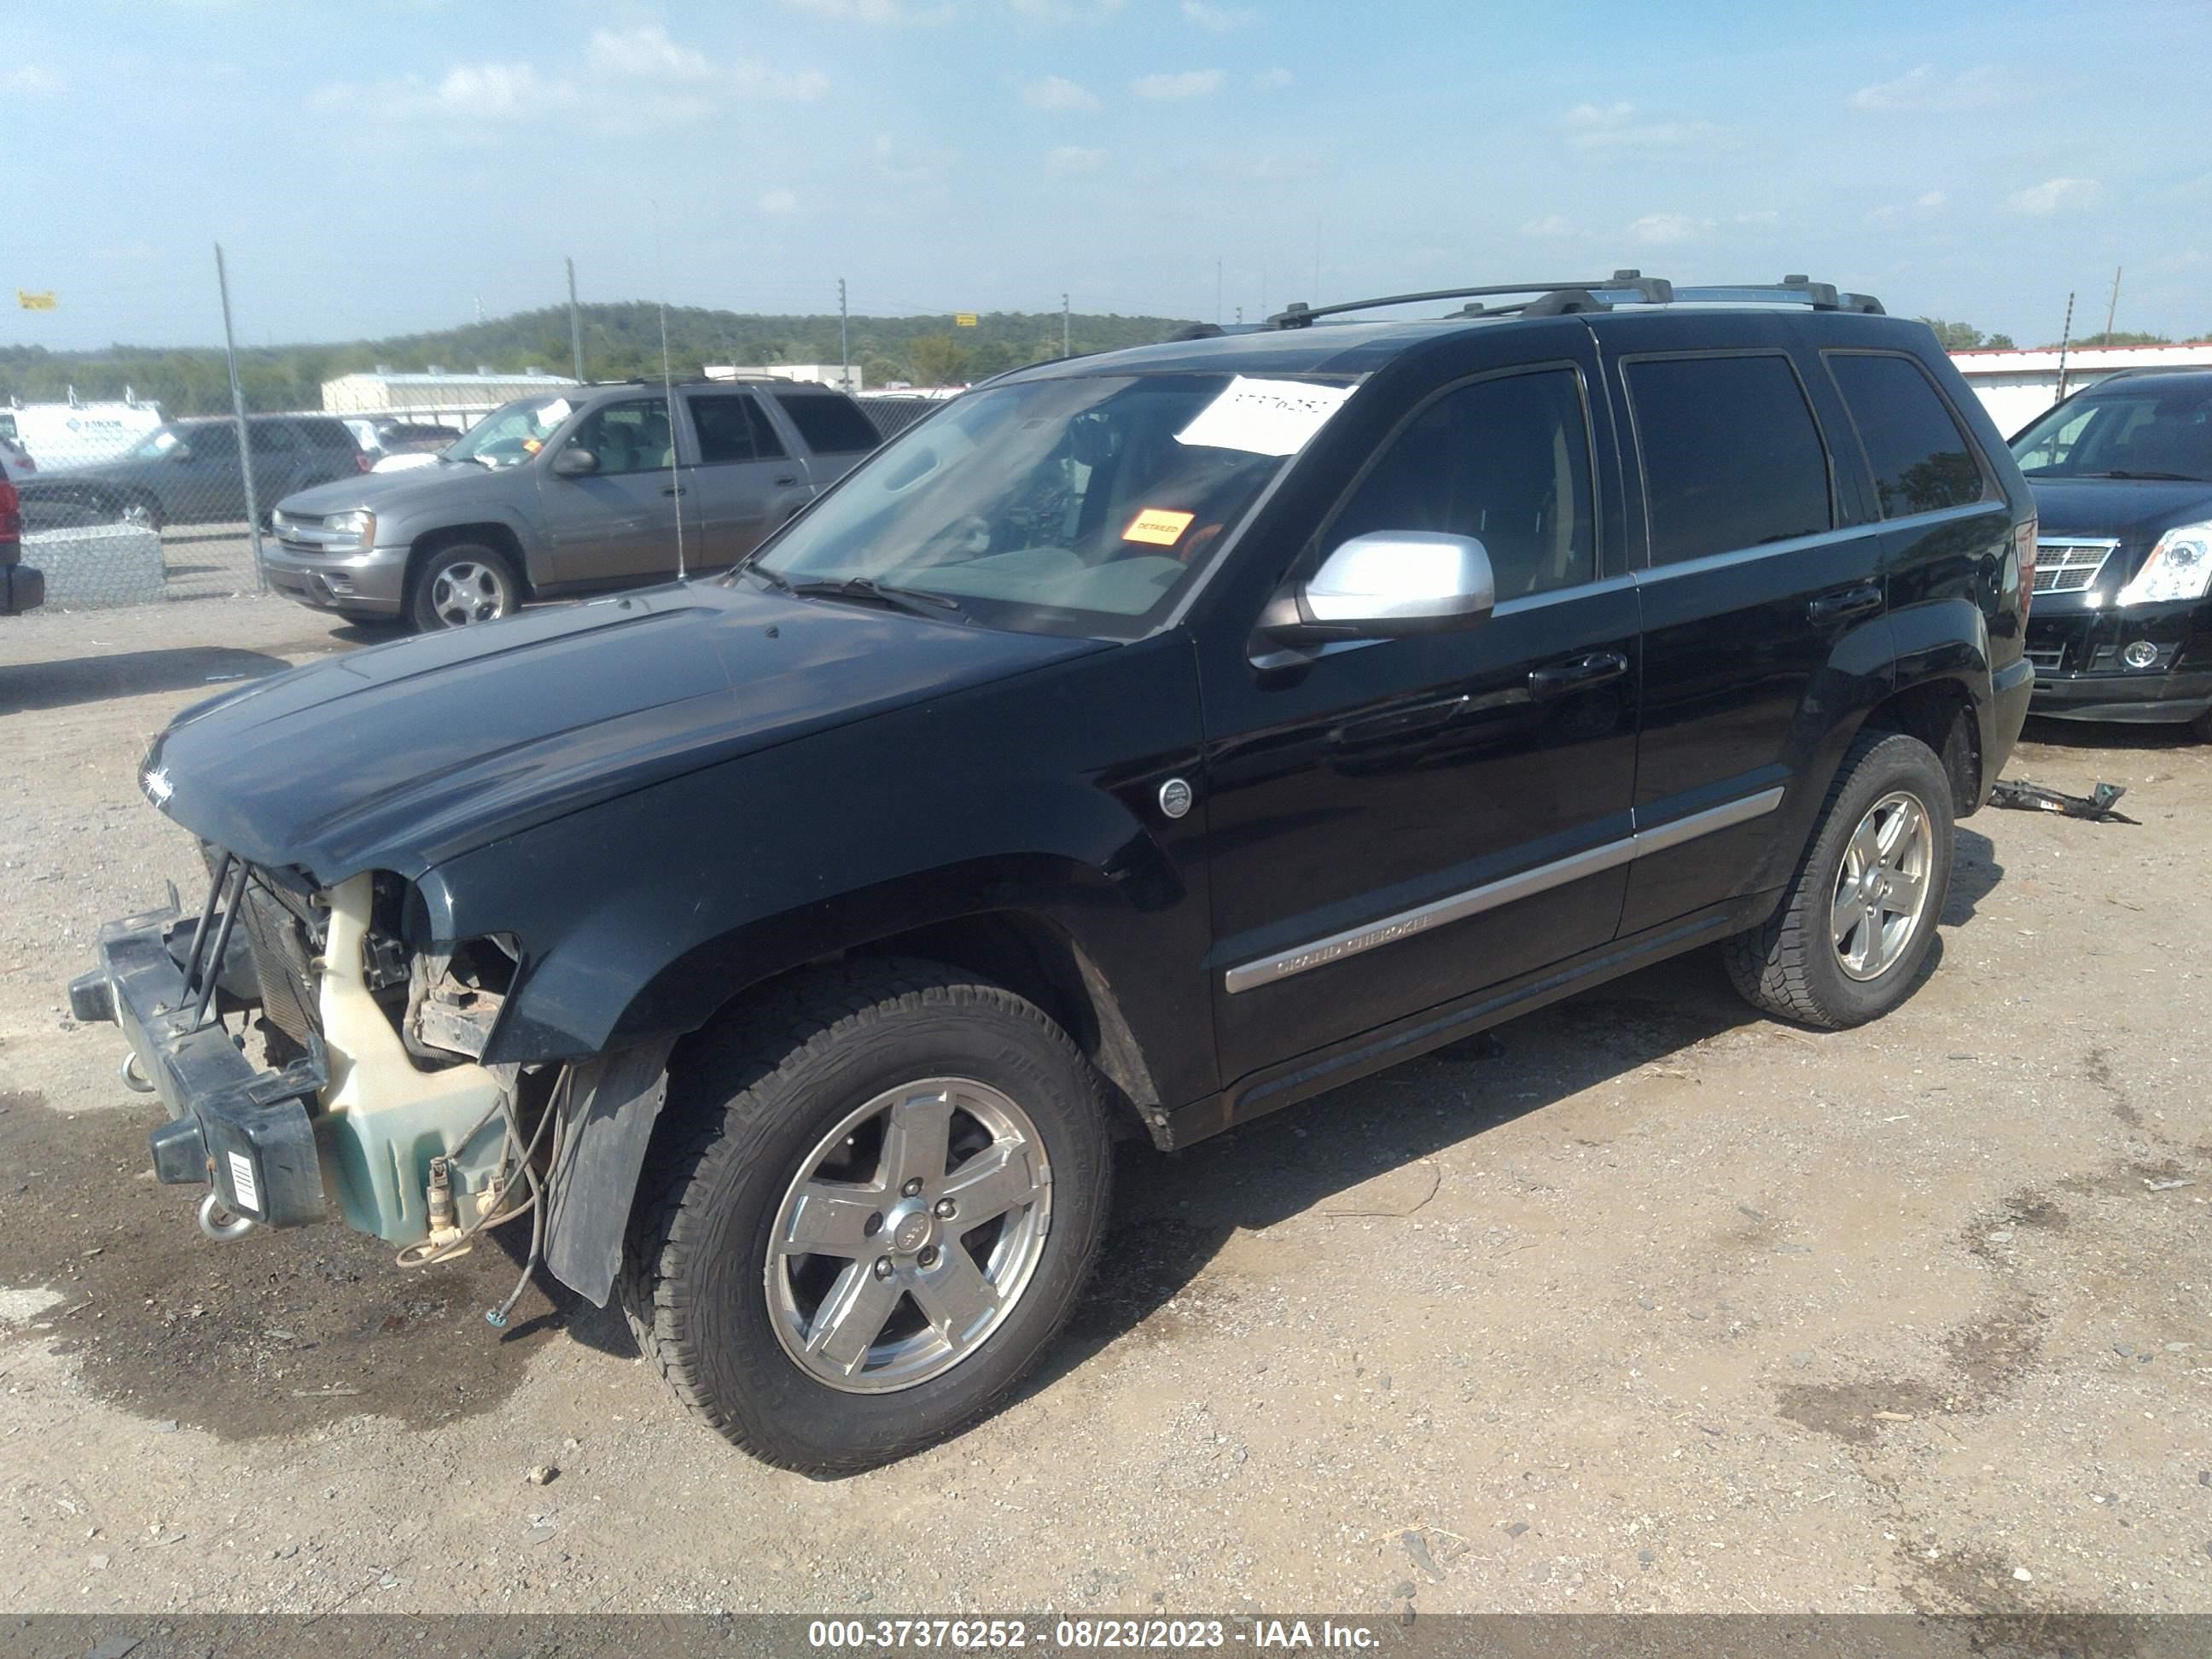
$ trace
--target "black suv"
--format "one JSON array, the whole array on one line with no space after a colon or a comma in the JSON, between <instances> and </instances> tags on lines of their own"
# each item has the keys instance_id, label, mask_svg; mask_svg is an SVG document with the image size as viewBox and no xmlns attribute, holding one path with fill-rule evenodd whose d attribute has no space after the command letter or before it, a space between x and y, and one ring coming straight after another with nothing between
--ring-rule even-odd
<instances>
[{"instance_id":1,"label":"black suv","mask_svg":"<svg viewBox=\"0 0 2212 1659\"><path fill-rule=\"evenodd\" d=\"M2061 718L2160 724L2192 723L2198 736L2212 740L2212 371L2133 371L2114 375L2061 402L2013 438L2011 446L2039 502L2040 533L2027 649L2037 676L2032 713Z\"/></svg>"},{"instance_id":2,"label":"black suv","mask_svg":"<svg viewBox=\"0 0 2212 1659\"><path fill-rule=\"evenodd\" d=\"M110 519L159 530L168 525L242 521L246 516L246 500L234 420L221 416L175 421L155 428L116 459L40 476L22 490L26 501L85 507ZM330 416L258 416L247 417L256 492L265 521L270 505L295 491L365 471L372 460L340 420Z\"/></svg>"},{"instance_id":3,"label":"black suv","mask_svg":"<svg viewBox=\"0 0 2212 1659\"><path fill-rule=\"evenodd\" d=\"M1435 320L1351 323L1301 307L1261 329L1047 364L1000 378L888 443L730 573L356 653L240 688L181 715L145 758L144 791L208 848L207 901L110 924L71 1006L127 1034L126 1079L167 1105L152 1156L162 1180L207 1184L201 1224L216 1236L341 1214L429 1263L526 1214L532 1256L594 1302L619 1293L646 1352L716 1430L769 1461L817 1473L866 1467L934 1441L998 1402L1059 1328L1102 1244L1116 1129L1173 1149L1686 949L1717 944L1743 994L1783 1018L1838 1028L1881 1015L1916 983L1943 906L1957 817L1977 809L2016 738L2032 684L2021 643L2034 514L2027 484L1927 329L1821 285L1682 291L1629 273L1586 288L1412 295L1477 301ZM249 1060L225 1023L258 1015L270 1066Z\"/></svg>"}]
</instances>

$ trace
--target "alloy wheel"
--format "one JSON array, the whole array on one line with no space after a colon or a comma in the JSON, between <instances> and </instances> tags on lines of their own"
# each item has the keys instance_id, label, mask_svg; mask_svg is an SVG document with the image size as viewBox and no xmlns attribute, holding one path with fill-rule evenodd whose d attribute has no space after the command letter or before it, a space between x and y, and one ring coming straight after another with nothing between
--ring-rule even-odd
<instances>
[{"instance_id":1,"label":"alloy wheel","mask_svg":"<svg viewBox=\"0 0 2212 1659\"><path fill-rule=\"evenodd\" d=\"M913 1387L943 1375L989 1340L1029 1287L1049 1231L1052 1174L1039 1132L1027 1114L1002 1091L970 1079L932 1077L880 1093L847 1117L803 1159L773 1221L763 1281L771 1321L786 1353L812 1378L845 1392L882 1393Z\"/></svg>"},{"instance_id":2,"label":"alloy wheel","mask_svg":"<svg viewBox=\"0 0 2212 1659\"><path fill-rule=\"evenodd\" d=\"M1832 902L1831 936L1837 959L1845 975L1861 982L1878 978L1905 955L1918 933L1925 911L1934 856L1933 825L1925 805L1911 793L1898 790L1882 797L1865 814L1847 844Z\"/></svg>"},{"instance_id":3,"label":"alloy wheel","mask_svg":"<svg viewBox=\"0 0 2212 1659\"><path fill-rule=\"evenodd\" d=\"M512 604L502 574L488 565L471 560L457 560L435 572L429 583L429 609L443 626L458 627L498 619L507 614Z\"/></svg>"}]
</instances>

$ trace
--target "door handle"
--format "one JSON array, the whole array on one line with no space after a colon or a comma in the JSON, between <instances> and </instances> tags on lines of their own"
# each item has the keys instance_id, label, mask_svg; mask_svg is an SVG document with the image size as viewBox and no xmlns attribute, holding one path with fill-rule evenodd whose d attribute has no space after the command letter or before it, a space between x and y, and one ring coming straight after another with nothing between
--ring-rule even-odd
<instances>
[{"instance_id":1,"label":"door handle","mask_svg":"<svg viewBox=\"0 0 2212 1659\"><path fill-rule=\"evenodd\" d=\"M800 481L797 474L787 474L776 477L774 480L774 483L778 486L791 486L798 484Z\"/></svg>"},{"instance_id":2,"label":"door handle","mask_svg":"<svg viewBox=\"0 0 2212 1659\"><path fill-rule=\"evenodd\" d=\"M1589 689L1625 676L1628 668L1627 658L1618 652L1594 653L1567 662L1548 665L1531 671L1528 678L1532 696L1540 699Z\"/></svg>"},{"instance_id":3,"label":"door handle","mask_svg":"<svg viewBox=\"0 0 2212 1659\"><path fill-rule=\"evenodd\" d=\"M664 495L675 496L679 496L686 491L680 486L672 485L664 487L661 492Z\"/></svg>"},{"instance_id":4,"label":"door handle","mask_svg":"<svg viewBox=\"0 0 2212 1659\"><path fill-rule=\"evenodd\" d=\"M1824 624L1868 614L1881 609L1884 595L1881 585L1869 581L1813 599L1807 608L1809 620L1815 624Z\"/></svg>"}]
</instances>

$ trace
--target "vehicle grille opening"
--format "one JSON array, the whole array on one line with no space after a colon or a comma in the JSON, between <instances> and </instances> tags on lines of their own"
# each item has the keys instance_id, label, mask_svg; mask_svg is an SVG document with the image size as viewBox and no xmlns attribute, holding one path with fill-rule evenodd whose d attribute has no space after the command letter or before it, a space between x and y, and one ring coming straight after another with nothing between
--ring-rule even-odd
<instances>
[{"instance_id":1,"label":"vehicle grille opening","mask_svg":"<svg viewBox=\"0 0 2212 1659\"><path fill-rule=\"evenodd\" d=\"M2043 538L2039 540L2033 592L2039 595L2084 592L2093 587L2118 543L2112 540L2070 540Z\"/></svg>"}]
</instances>

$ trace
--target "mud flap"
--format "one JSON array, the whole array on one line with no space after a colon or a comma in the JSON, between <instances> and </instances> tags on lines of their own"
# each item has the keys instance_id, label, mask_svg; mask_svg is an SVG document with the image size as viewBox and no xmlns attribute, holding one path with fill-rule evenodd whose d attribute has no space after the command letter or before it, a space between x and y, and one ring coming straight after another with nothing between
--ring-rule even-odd
<instances>
[{"instance_id":1,"label":"mud flap","mask_svg":"<svg viewBox=\"0 0 2212 1659\"><path fill-rule=\"evenodd\" d=\"M619 1267L633 1197L653 1126L667 1094L666 1063L674 1042L663 1040L603 1055L577 1065L564 1107L548 1194L546 1264L560 1280L599 1306L605 1306Z\"/></svg>"}]
</instances>

